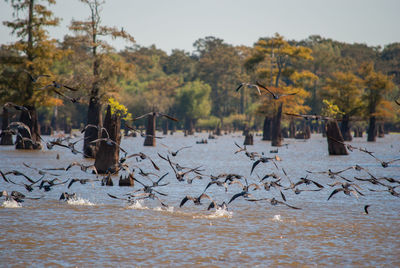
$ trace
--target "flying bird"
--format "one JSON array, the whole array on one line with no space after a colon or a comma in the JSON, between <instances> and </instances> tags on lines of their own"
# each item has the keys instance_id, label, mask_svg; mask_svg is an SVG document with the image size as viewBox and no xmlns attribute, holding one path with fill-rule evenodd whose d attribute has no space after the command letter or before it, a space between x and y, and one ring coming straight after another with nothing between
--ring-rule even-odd
<instances>
[{"instance_id":1,"label":"flying bird","mask_svg":"<svg viewBox=\"0 0 400 268\"><path fill-rule=\"evenodd\" d=\"M171 120L178 122L179 120L166 114L158 112L151 112L147 113L133 119L131 120L134 121L135 121L148 116L160 117L164 117Z\"/></svg>"},{"instance_id":2,"label":"flying bird","mask_svg":"<svg viewBox=\"0 0 400 268\"><path fill-rule=\"evenodd\" d=\"M37 76L33 76L31 73L26 70L23 70L23 72L25 72L29 77L31 81L35 83L37 82L39 78L44 77L50 77L50 75L45 74L41 74Z\"/></svg>"},{"instance_id":3,"label":"flying bird","mask_svg":"<svg viewBox=\"0 0 400 268\"><path fill-rule=\"evenodd\" d=\"M238 91L243 87L256 88L260 96L261 94L261 92L258 85L253 84L249 83L240 83L240 85L236 88L236 92Z\"/></svg>"},{"instance_id":4,"label":"flying bird","mask_svg":"<svg viewBox=\"0 0 400 268\"><path fill-rule=\"evenodd\" d=\"M258 82L255 83L260 87L264 89L269 93L270 93L273 99L277 100L282 97L295 95L299 92L297 92L286 94L279 94L279 95L273 92L269 89L266 87L262 85Z\"/></svg>"}]
</instances>

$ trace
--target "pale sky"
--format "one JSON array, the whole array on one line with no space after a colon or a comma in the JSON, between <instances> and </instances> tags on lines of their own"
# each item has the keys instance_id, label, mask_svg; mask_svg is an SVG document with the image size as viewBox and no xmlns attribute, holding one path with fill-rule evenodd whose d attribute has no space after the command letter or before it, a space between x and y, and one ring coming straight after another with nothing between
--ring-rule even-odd
<instances>
[{"instance_id":1,"label":"pale sky","mask_svg":"<svg viewBox=\"0 0 400 268\"><path fill-rule=\"evenodd\" d=\"M364 43L371 46L384 45L395 42L400 42L400 0L276 0L272 1L268 0L106 0L101 16L104 25L122 27L135 38L137 44L141 46L149 46L153 44L158 48L170 53L172 49L182 49L189 52L194 51L193 44L197 39L212 36L220 38L229 44L251 46L261 37L271 37L277 32L287 39L301 40L311 35L319 35L339 41L350 43ZM59 27L49 29L51 37L62 40L64 35L69 34L68 26L72 19L80 20L89 17L89 8L78 0L57 0L57 4L50 7L55 15L63 19ZM0 0L0 13L1 21L12 19L12 10L9 3ZM15 39L7 27L0 25L0 44L6 44ZM123 41L116 41L111 44L118 49L124 48L128 44Z\"/></svg>"}]
</instances>

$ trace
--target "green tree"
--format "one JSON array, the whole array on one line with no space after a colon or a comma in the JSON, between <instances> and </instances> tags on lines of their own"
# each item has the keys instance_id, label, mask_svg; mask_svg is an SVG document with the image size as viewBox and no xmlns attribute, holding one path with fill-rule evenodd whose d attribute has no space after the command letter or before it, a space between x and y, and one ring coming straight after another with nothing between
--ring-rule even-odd
<instances>
[{"instance_id":1,"label":"green tree","mask_svg":"<svg viewBox=\"0 0 400 268\"><path fill-rule=\"evenodd\" d=\"M352 116L361 113L363 105L361 97L362 93L362 80L353 73L351 72L334 72L331 78L327 78L326 84L321 92L322 97L333 101L333 104L337 105L342 113L341 130L344 140L351 141L352 139L349 122L350 122L350 116Z\"/></svg>"},{"instance_id":2,"label":"green tree","mask_svg":"<svg viewBox=\"0 0 400 268\"><path fill-rule=\"evenodd\" d=\"M209 116L211 109L211 103L210 99L211 87L203 82L198 80L193 82L189 82L184 85L176 90L175 108L178 114L179 118L184 120L185 124L185 129L192 133L193 129L197 120Z\"/></svg>"}]
</instances>

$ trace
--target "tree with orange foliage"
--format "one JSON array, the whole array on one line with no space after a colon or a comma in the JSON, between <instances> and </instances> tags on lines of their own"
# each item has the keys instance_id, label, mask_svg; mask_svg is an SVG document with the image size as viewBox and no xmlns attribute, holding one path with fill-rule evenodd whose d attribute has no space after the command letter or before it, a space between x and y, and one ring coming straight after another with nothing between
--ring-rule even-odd
<instances>
[{"instance_id":1,"label":"tree with orange foliage","mask_svg":"<svg viewBox=\"0 0 400 268\"><path fill-rule=\"evenodd\" d=\"M279 95L297 92L295 95L286 96L278 99L274 99L270 97L263 99L259 112L266 114L264 125L264 132L269 130L265 125L272 120L272 129L271 142L272 146L281 146L282 141L281 128L282 110L284 106L290 107L297 112L301 112L308 109L303 105L304 99L308 94L301 83L311 78L310 72L296 72L292 65L295 61L306 60L312 60L311 49L301 46L296 46L292 45L277 33L273 38L265 39L260 39L254 46L252 55L246 60L245 65L248 69L255 71L257 77L261 78L263 82L268 82L270 88L274 93ZM264 133L264 138L269 135ZM317 78L314 74L312 79Z\"/></svg>"},{"instance_id":2,"label":"tree with orange foliage","mask_svg":"<svg viewBox=\"0 0 400 268\"><path fill-rule=\"evenodd\" d=\"M366 104L366 112L369 118L368 136L367 140L372 142L376 140L376 119L378 118L389 117L394 114L393 111L393 107L389 101L385 100L385 96L393 90L395 86L392 80L392 78L380 72L376 72L372 63L365 63L360 67L359 72L360 75L363 80L363 84L365 88L362 98Z\"/></svg>"},{"instance_id":3,"label":"tree with orange foliage","mask_svg":"<svg viewBox=\"0 0 400 268\"><path fill-rule=\"evenodd\" d=\"M6 62L7 66L15 71L10 76L11 88L6 89L13 92L9 96L11 100L23 105L27 108L28 112L24 111L21 114L20 121L26 124L30 129L30 133L21 130L17 138L16 149L40 149L41 147L37 117L36 105L45 101L47 105L55 105L60 104L60 100L50 97L54 92L50 90L36 90L50 82L48 78L44 77L36 81L31 78L42 74L51 75L50 68L55 60L60 59L64 53L56 47L56 39L50 39L47 31L44 27L57 26L59 22L58 18L53 17L53 13L43 4L37 3L40 1L30 0L10 0L11 4L14 10L14 15L16 19L12 21L4 21L3 24L12 29L12 33L17 35L19 39L15 42L9 45L3 46L9 53L15 55L16 61ZM45 0L49 4L55 4L55 0ZM30 138L24 140L20 137Z\"/></svg>"}]
</instances>

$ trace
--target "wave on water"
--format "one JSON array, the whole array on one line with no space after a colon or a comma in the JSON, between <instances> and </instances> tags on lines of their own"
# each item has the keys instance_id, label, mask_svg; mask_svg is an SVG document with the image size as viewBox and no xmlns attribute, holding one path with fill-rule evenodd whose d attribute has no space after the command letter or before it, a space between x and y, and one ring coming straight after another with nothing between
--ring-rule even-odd
<instances>
[{"instance_id":1,"label":"wave on water","mask_svg":"<svg viewBox=\"0 0 400 268\"><path fill-rule=\"evenodd\" d=\"M91 202L90 201L79 197L79 198L74 199L74 198L67 200L67 203L70 205L88 206L94 206L95 204Z\"/></svg>"},{"instance_id":2,"label":"wave on water","mask_svg":"<svg viewBox=\"0 0 400 268\"><path fill-rule=\"evenodd\" d=\"M194 219L201 218L209 219L220 218L232 218L233 214L234 213L222 208L217 208L216 211L211 214L198 216L193 216Z\"/></svg>"},{"instance_id":3,"label":"wave on water","mask_svg":"<svg viewBox=\"0 0 400 268\"><path fill-rule=\"evenodd\" d=\"M135 201L127 207L130 209L139 209L143 210L145 209L149 209L148 207L144 206L143 201L144 200L135 200Z\"/></svg>"},{"instance_id":4,"label":"wave on water","mask_svg":"<svg viewBox=\"0 0 400 268\"><path fill-rule=\"evenodd\" d=\"M2 207L7 208L18 208L22 207L21 203L17 202L14 200L7 200L3 202Z\"/></svg>"},{"instance_id":5,"label":"wave on water","mask_svg":"<svg viewBox=\"0 0 400 268\"><path fill-rule=\"evenodd\" d=\"M170 206L168 207L157 207L152 210L157 211L164 211L172 213L174 212L174 207Z\"/></svg>"},{"instance_id":6,"label":"wave on water","mask_svg":"<svg viewBox=\"0 0 400 268\"><path fill-rule=\"evenodd\" d=\"M273 215L275 216L271 219L274 221L278 221L280 222L284 221L282 220L280 215Z\"/></svg>"}]
</instances>

